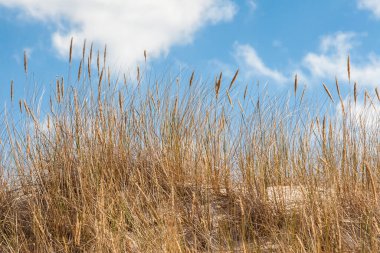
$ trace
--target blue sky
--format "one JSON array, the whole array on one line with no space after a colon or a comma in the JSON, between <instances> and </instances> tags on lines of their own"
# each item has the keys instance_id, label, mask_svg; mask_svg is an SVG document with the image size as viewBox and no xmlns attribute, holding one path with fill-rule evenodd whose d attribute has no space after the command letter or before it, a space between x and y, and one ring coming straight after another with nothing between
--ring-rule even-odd
<instances>
[{"instance_id":1,"label":"blue sky","mask_svg":"<svg viewBox=\"0 0 380 253\"><path fill-rule=\"evenodd\" d=\"M5 101L9 96L9 80L15 80L16 94L20 96L26 92L30 83L48 87L50 83L54 83L56 76L68 76L68 50L70 38L74 36L75 48L75 55L79 57L83 41L94 42L95 47L101 49L105 43L108 48L108 62L113 68L123 71L143 62L143 51L147 49L150 66L167 66L175 71L181 68L190 72L194 70L203 75L215 76L222 70L226 76L232 76L235 70L240 68L240 82L267 82L272 91L282 91L292 87L295 73L297 73L301 84L307 84L311 92L320 93L322 81L331 86L336 75L347 91L352 89L352 83L348 85L346 66L347 57L350 53L352 81L357 81L360 89L373 91L380 83L380 0L297 0L289 1L267 0L142 0L138 1L126 0L0 0L0 81L2 89L0 100ZM23 55L25 50L28 54L29 62L28 82L23 73Z\"/></svg>"}]
</instances>

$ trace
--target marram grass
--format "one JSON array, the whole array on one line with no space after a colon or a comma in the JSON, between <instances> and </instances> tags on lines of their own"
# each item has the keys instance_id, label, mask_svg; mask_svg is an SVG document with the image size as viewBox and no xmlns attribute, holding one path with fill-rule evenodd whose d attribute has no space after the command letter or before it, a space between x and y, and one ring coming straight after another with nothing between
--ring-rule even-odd
<instances>
[{"instance_id":1,"label":"marram grass","mask_svg":"<svg viewBox=\"0 0 380 253\"><path fill-rule=\"evenodd\" d=\"M346 103L342 98L336 81L337 95L322 84L331 105L338 94L340 113L311 113L306 108L311 107L298 90L298 80L295 76L293 104L259 95L238 83L238 70L230 81L220 73L213 83L201 81L194 72L187 77L150 80L143 67L136 70L136 80L115 81L106 64L106 48L103 59L98 51L96 63L92 62L93 46L87 56L84 44L82 57L75 80L56 79L55 92L50 98L42 120L37 106L26 99L16 100L11 83L11 99L22 116L19 122L8 113L3 115L2 124L5 130L1 138L2 151L0 173L0 252L378 252L380 248L379 182L380 178L380 145L379 92L365 92L364 99L367 110L376 112L370 122L367 115L358 114L355 108L359 96L355 82L354 103ZM72 47L71 41L69 63L73 68ZM348 79L350 79L350 64L347 60ZM27 55L23 69L28 72Z\"/></svg>"}]
</instances>

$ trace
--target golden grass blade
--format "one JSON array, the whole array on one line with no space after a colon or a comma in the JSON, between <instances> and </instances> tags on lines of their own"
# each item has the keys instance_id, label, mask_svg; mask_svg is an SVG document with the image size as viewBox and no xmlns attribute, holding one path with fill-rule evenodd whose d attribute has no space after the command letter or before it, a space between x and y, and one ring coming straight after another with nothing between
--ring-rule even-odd
<instances>
[{"instance_id":1,"label":"golden grass blade","mask_svg":"<svg viewBox=\"0 0 380 253\"><path fill-rule=\"evenodd\" d=\"M92 63L92 59L93 49L93 43L91 43L89 55L89 62Z\"/></svg>"},{"instance_id":2,"label":"golden grass blade","mask_svg":"<svg viewBox=\"0 0 380 253\"><path fill-rule=\"evenodd\" d=\"M89 56L87 62L87 66L88 76L90 80L91 78L91 61Z\"/></svg>"},{"instance_id":3,"label":"golden grass blade","mask_svg":"<svg viewBox=\"0 0 380 253\"><path fill-rule=\"evenodd\" d=\"M97 54L97 66L98 78L100 74L100 53L98 49Z\"/></svg>"},{"instance_id":4,"label":"golden grass blade","mask_svg":"<svg viewBox=\"0 0 380 253\"><path fill-rule=\"evenodd\" d=\"M86 47L86 38L83 43L82 54L82 59L84 62L85 57Z\"/></svg>"},{"instance_id":5,"label":"golden grass blade","mask_svg":"<svg viewBox=\"0 0 380 253\"><path fill-rule=\"evenodd\" d=\"M370 102L370 103L375 110L376 110L376 108L373 101L371 97L367 91L365 91L365 97L367 97Z\"/></svg>"},{"instance_id":6,"label":"golden grass blade","mask_svg":"<svg viewBox=\"0 0 380 253\"><path fill-rule=\"evenodd\" d=\"M189 86L191 87L194 79L195 72L193 71L190 78L189 82Z\"/></svg>"},{"instance_id":7,"label":"golden grass blade","mask_svg":"<svg viewBox=\"0 0 380 253\"><path fill-rule=\"evenodd\" d=\"M380 95L378 89L379 88L375 88L375 92L378 100L380 103Z\"/></svg>"},{"instance_id":8,"label":"golden grass blade","mask_svg":"<svg viewBox=\"0 0 380 253\"><path fill-rule=\"evenodd\" d=\"M103 65L105 68L106 64L107 52L107 46L106 44L104 48L103 61Z\"/></svg>"},{"instance_id":9,"label":"golden grass blade","mask_svg":"<svg viewBox=\"0 0 380 253\"><path fill-rule=\"evenodd\" d=\"M21 114L22 112L22 102L20 98L19 103L19 108Z\"/></svg>"},{"instance_id":10,"label":"golden grass blade","mask_svg":"<svg viewBox=\"0 0 380 253\"><path fill-rule=\"evenodd\" d=\"M58 79L56 81L56 98L58 103L60 103L60 94L61 96L60 87L60 83Z\"/></svg>"},{"instance_id":11,"label":"golden grass blade","mask_svg":"<svg viewBox=\"0 0 380 253\"><path fill-rule=\"evenodd\" d=\"M72 62L72 58L73 46L73 38L72 36L70 41L69 56L69 64L73 63Z\"/></svg>"},{"instance_id":12,"label":"golden grass blade","mask_svg":"<svg viewBox=\"0 0 380 253\"><path fill-rule=\"evenodd\" d=\"M336 88L339 98L340 101L343 114L345 114L345 109L343 101L341 96L340 89L340 88L337 77L335 77L335 80Z\"/></svg>"},{"instance_id":13,"label":"golden grass blade","mask_svg":"<svg viewBox=\"0 0 380 253\"><path fill-rule=\"evenodd\" d=\"M228 98L228 100L231 106L233 106L232 100L228 91L227 89L226 93Z\"/></svg>"},{"instance_id":14,"label":"golden grass blade","mask_svg":"<svg viewBox=\"0 0 380 253\"><path fill-rule=\"evenodd\" d=\"M322 83L324 88L324 89L332 102L335 103L333 98L330 92L327 87L324 83Z\"/></svg>"},{"instance_id":15,"label":"golden grass blade","mask_svg":"<svg viewBox=\"0 0 380 253\"><path fill-rule=\"evenodd\" d=\"M79 82L81 77L82 67L83 60L81 60L79 65L78 72L77 81Z\"/></svg>"},{"instance_id":16,"label":"golden grass blade","mask_svg":"<svg viewBox=\"0 0 380 253\"><path fill-rule=\"evenodd\" d=\"M60 84L61 92L61 96L63 99L64 95L65 88L64 84L64 80L62 76L61 81L61 86Z\"/></svg>"},{"instance_id":17,"label":"golden grass blade","mask_svg":"<svg viewBox=\"0 0 380 253\"><path fill-rule=\"evenodd\" d=\"M230 83L228 90L231 90L232 87L237 78L239 72L239 68L235 73Z\"/></svg>"},{"instance_id":18,"label":"golden grass blade","mask_svg":"<svg viewBox=\"0 0 380 253\"><path fill-rule=\"evenodd\" d=\"M13 96L14 90L13 85L14 87L14 82L15 81L11 80L10 88L10 92L11 102L13 102Z\"/></svg>"},{"instance_id":19,"label":"golden grass blade","mask_svg":"<svg viewBox=\"0 0 380 253\"><path fill-rule=\"evenodd\" d=\"M367 175L367 179L370 183L372 192L374 196L374 200L377 206L378 199L377 195L376 182L374 177L373 174L371 167L366 160L364 163L366 170Z\"/></svg>"},{"instance_id":20,"label":"golden grass blade","mask_svg":"<svg viewBox=\"0 0 380 253\"><path fill-rule=\"evenodd\" d=\"M245 100L247 93L248 88L248 84L247 84L244 91L243 99Z\"/></svg>"},{"instance_id":21,"label":"golden grass blade","mask_svg":"<svg viewBox=\"0 0 380 253\"><path fill-rule=\"evenodd\" d=\"M355 82L354 85L354 100L356 106L357 100L357 82Z\"/></svg>"},{"instance_id":22,"label":"golden grass blade","mask_svg":"<svg viewBox=\"0 0 380 253\"><path fill-rule=\"evenodd\" d=\"M28 64L27 53L28 52L24 51L24 71L26 75L28 71Z\"/></svg>"},{"instance_id":23,"label":"golden grass blade","mask_svg":"<svg viewBox=\"0 0 380 253\"><path fill-rule=\"evenodd\" d=\"M221 72L218 79L216 80L215 85L215 90L216 98L218 98L219 91L221 86L222 76L222 72Z\"/></svg>"},{"instance_id":24,"label":"golden grass blade","mask_svg":"<svg viewBox=\"0 0 380 253\"><path fill-rule=\"evenodd\" d=\"M350 83L351 78L350 63L350 57L348 54L347 61L347 71L349 82Z\"/></svg>"},{"instance_id":25,"label":"golden grass blade","mask_svg":"<svg viewBox=\"0 0 380 253\"><path fill-rule=\"evenodd\" d=\"M136 79L139 85L140 81L140 68L141 67L137 66L137 72Z\"/></svg>"}]
</instances>

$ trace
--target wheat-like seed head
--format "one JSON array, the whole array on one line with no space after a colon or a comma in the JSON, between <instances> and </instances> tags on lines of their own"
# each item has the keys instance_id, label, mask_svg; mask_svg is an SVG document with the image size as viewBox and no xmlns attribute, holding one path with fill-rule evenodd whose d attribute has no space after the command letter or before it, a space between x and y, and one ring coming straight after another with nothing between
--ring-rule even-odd
<instances>
[{"instance_id":1,"label":"wheat-like seed head","mask_svg":"<svg viewBox=\"0 0 380 253\"><path fill-rule=\"evenodd\" d=\"M189 83L190 88L191 87L194 79L194 73L195 75L194 71L193 71L190 78Z\"/></svg>"},{"instance_id":2,"label":"wheat-like seed head","mask_svg":"<svg viewBox=\"0 0 380 253\"><path fill-rule=\"evenodd\" d=\"M24 52L24 71L26 75L28 71L28 63L27 54L25 50Z\"/></svg>"},{"instance_id":3,"label":"wheat-like seed head","mask_svg":"<svg viewBox=\"0 0 380 253\"><path fill-rule=\"evenodd\" d=\"M226 93L228 98L228 100L231 106L233 106L232 100L228 91L227 89Z\"/></svg>"},{"instance_id":4,"label":"wheat-like seed head","mask_svg":"<svg viewBox=\"0 0 380 253\"><path fill-rule=\"evenodd\" d=\"M73 36L70 41L69 56L69 62L71 65L72 61L72 56L73 42Z\"/></svg>"},{"instance_id":5,"label":"wheat-like seed head","mask_svg":"<svg viewBox=\"0 0 380 253\"><path fill-rule=\"evenodd\" d=\"M89 55L89 60L91 64L92 61L93 47L93 43L91 43Z\"/></svg>"},{"instance_id":6,"label":"wheat-like seed head","mask_svg":"<svg viewBox=\"0 0 380 253\"><path fill-rule=\"evenodd\" d=\"M350 57L348 54L347 61L347 71L349 82L350 83L351 78L350 63Z\"/></svg>"},{"instance_id":7,"label":"wheat-like seed head","mask_svg":"<svg viewBox=\"0 0 380 253\"><path fill-rule=\"evenodd\" d=\"M322 83L325 90L330 99L333 103L335 103L333 98L330 92L327 87L324 83Z\"/></svg>"},{"instance_id":8,"label":"wheat-like seed head","mask_svg":"<svg viewBox=\"0 0 380 253\"><path fill-rule=\"evenodd\" d=\"M234 83L235 82L239 72L239 68L235 73L230 83L228 90L230 90L232 87Z\"/></svg>"},{"instance_id":9,"label":"wheat-like seed head","mask_svg":"<svg viewBox=\"0 0 380 253\"><path fill-rule=\"evenodd\" d=\"M248 88L248 84L247 83L244 91L243 98L245 100L247 93Z\"/></svg>"},{"instance_id":10,"label":"wheat-like seed head","mask_svg":"<svg viewBox=\"0 0 380 253\"><path fill-rule=\"evenodd\" d=\"M21 114L22 112L22 102L20 98L19 103L19 108Z\"/></svg>"},{"instance_id":11,"label":"wheat-like seed head","mask_svg":"<svg viewBox=\"0 0 380 253\"><path fill-rule=\"evenodd\" d=\"M78 71L77 81L79 82L80 81L82 68L83 58L80 62L79 68Z\"/></svg>"},{"instance_id":12,"label":"wheat-like seed head","mask_svg":"<svg viewBox=\"0 0 380 253\"><path fill-rule=\"evenodd\" d=\"M100 74L100 53L98 49L97 54L97 66L98 78Z\"/></svg>"},{"instance_id":13,"label":"wheat-like seed head","mask_svg":"<svg viewBox=\"0 0 380 253\"><path fill-rule=\"evenodd\" d=\"M216 80L215 84L215 88L216 98L218 98L220 88L222 79L222 72L221 72L218 79Z\"/></svg>"},{"instance_id":14,"label":"wheat-like seed head","mask_svg":"<svg viewBox=\"0 0 380 253\"><path fill-rule=\"evenodd\" d=\"M14 81L12 80L11 80L10 89L10 95L12 103L13 101L13 94L14 90L13 92Z\"/></svg>"},{"instance_id":15,"label":"wheat-like seed head","mask_svg":"<svg viewBox=\"0 0 380 253\"><path fill-rule=\"evenodd\" d=\"M56 80L56 88L57 102L60 103L60 94L61 96L60 88L60 84L59 80Z\"/></svg>"},{"instance_id":16,"label":"wheat-like seed head","mask_svg":"<svg viewBox=\"0 0 380 253\"><path fill-rule=\"evenodd\" d=\"M91 60L89 56L88 59L87 64L88 76L90 80L91 78Z\"/></svg>"},{"instance_id":17,"label":"wheat-like seed head","mask_svg":"<svg viewBox=\"0 0 380 253\"><path fill-rule=\"evenodd\" d=\"M63 99L64 95L64 91L65 89L64 84L64 80L62 76L61 81L60 88L61 92L61 96Z\"/></svg>"},{"instance_id":18,"label":"wheat-like seed head","mask_svg":"<svg viewBox=\"0 0 380 253\"><path fill-rule=\"evenodd\" d=\"M335 79L336 83L335 81L337 91L340 101L343 114L345 113L345 109L343 101L341 96L340 89L340 88L337 77L335 77Z\"/></svg>"},{"instance_id":19,"label":"wheat-like seed head","mask_svg":"<svg viewBox=\"0 0 380 253\"><path fill-rule=\"evenodd\" d=\"M83 61L85 57L86 47L86 38L83 43L82 52L82 59Z\"/></svg>"},{"instance_id":20,"label":"wheat-like seed head","mask_svg":"<svg viewBox=\"0 0 380 253\"><path fill-rule=\"evenodd\" d=\"M106 65L107 51L107 45L105 45L104 50L103 61L105 62L103 63L105 67Z\"/></svg>"}]
</instances>

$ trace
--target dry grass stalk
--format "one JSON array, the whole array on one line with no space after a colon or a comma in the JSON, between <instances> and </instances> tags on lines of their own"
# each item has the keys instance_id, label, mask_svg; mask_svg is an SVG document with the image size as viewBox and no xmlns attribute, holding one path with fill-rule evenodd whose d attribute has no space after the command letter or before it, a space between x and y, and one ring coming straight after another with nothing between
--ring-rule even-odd
<instances>
[{"instance_id":1,"label":"dry grass stalk","mask_svg":"<svg viewBox=\"0 0 380 253\"><path fill-rule=\"evenodd\" d=\"M191 87L194 79L195 72L193 71L190 78L189 83L189 87Z\"/></svg>"},{"instance_id":2,"label":"dry grass stalk","mask_svg":"<svg viewBox=\"0 0 380 253\"><path fill-rule=\"evenodd\" d=\"M380 103L380 95L378 89L379 88L375 88L375 92L378 100Z\"/></svg>"},{"instance_id":3,"label":"dry grass stalk","mask_svg":"<svg viewBox=\"0 0 380 253\"><path fill-rule=\"evenodd\" d=\"M24 51L24 73L27 74L28 72L28 64L27 53L28 52Z\"/></svg>"},{"instance_id":4,"label":"dry grass stalk","mask_svg":"<svg viewBox=\"0 0 380 253\"><path fill-rule=\"evenodd\" d=\"M10 92L11 102L13 102L14 89L13 85L14 87L14 82L15 81L11 80L10 88Z\"/></svg>"},{"instance_id":5,"label":"dry grass stalk","mask_svg":"<svg viewBox=\"0 0 380 253\"><path fill-rule=\"evenodd\" d=\"M245 100L247 94L248 88L248 84L247 84L244 91L243 99Z\"/></svg>"},{"instance_id":6,"label":"dry grass stalk","mask_svg":"<svg viewBox=\"0 0 380 253\"><path fill-rule=\"evenodd\" d=\"M371 97L367 91L365 91L365 97L368 98L368 101L369 99L370 103L375 110L376 112L376 106L375 106L373 101Z\"/></svg>"},{"instance_id":7,"label":"dry grass stalk","mask_svg":"<svg viewBox=\"0 0 380 253\"><path fill-rule=\"evenodd\" d=\"M69 64L73 63L72 62L72 58L73 46L73 36L70 41L69 54Z\"/></svg>"},{"instance_id":8,"label":"dry grass stalk","mask_svg":"<svg viewBox=\"0 0 380 253\"><path fill-rule=\"evenodd\" d=\"M229 93L228 90L226 92L228 99L230 105L233 106L233 103Z\"/></svg>"},{"instance_id":9,"label":"dry grass stalk","mask_svg":"<svg viewBox=\"0 0 380 253\"><path fill-rule=\"evenodd\" d=\"M19 110L21 114L22 112L22 102L20 98L19 103Z\"/></svg>"},{"instance_id":10,"label":"dry grass stalk","mask_svg":"<svg viewBox=\"0 0 380 253\"><path fill-rule=\"evenodd\" d=\"M79 65L77 77L77 81L79 82L81 77L82 66L83 60L81 60Z\"/></svg>"},{"instance_id":11,"label":"dry grass stalk","mask_svg":"<svg viewBox=\"0 0 380 253\"><path fill-rule=\"evenodd\" d=\"M97 54L97 66L98 78L100 74L100 53L98 49Z\"/></svg>"},{"instance_id":12,"label":"dry grass stalk","mask_svg":"<svg viewBox=\"0 0 380 253\"><path fill-rule=\"evenodd\" d=\"M378 201L377 192L377 190L375 184L376 180L375 182L373 174L371 167L366 160L365 162L364 160L364 164L366 171L367 175L368 175L371 187L372 192L374 196L374 200L377 206Z\"/></svg>"},{"instance_id":13,"label":"dry grass stalk","mask_svg":"<svg viewBox=\"0 0 380 253\"><path fill-rule=\"evenodd\" d=\"M88 76L91 81L91 60L89 56L87 63L87 66Z\"/></svg>"},{"instance_id":14,"label":"dry grass stalk","mask_svg":"<svg viewBox=\"0 0 380 253\"><path fill-rule=\"evenodd\" d=\"M106 44L104 48L103 61L103 66L106 66L107 50L107 46Z\"/></svg>"},{"instance_id":15,"label":"dry grass stalk","mask_svg":"<svg viewBox=\"0 0 380 253\"><path fill-rule=\"evenodd\" d=\"M239 72L239 68L235 73L232 79L228 88L228 91L231 90L232 87L237 78Z\"/></svg>"},{"instance_id":16,"label":"dry grass stalk","mask_svg":"<svg viewBox=\"0 0 380 253\"><path fill-rule=\"evenodd\" d=\"M89 61L91 65L92 62L93 48L93 43L91 43L90 48L89 57Z\"/></svg>"},{"instance_id":17,"label":"dry grass stalk","mask_svg":"<svg viewBox=\"0 0 380 253\"><path fill-rule=\"evenodd\" d=\"M355 81L354 86L354 101L356 105L357 102L357 84Z\"/></svg>"},{"instance_id":18,"label":"dry grass stalk","mask_svg":"<svg viewBox=\"0 0 380 253\"><path fill-rule=\"evenodd\" d=\"M56 94L57 98L56 98L58 103L62 102L61 101L61 97L60 84L59 80L56 80Z\"/></svg>"},{"instance_id":19,"label":"dry grass stalk","mask_svg":"<svg viewBox=\"0 0 380 253\"><path fill-rule=\"evenodd\" d=\"M296 73L294 80L295 78L294 83L294 92L295 96L296 96L298 85L298 77Z\"/></svg>"},{"instance_id":20,"label":"dry grass stalk","mask_svg":"<svg viewBox=\"0 0 380 253\"><path fill-rule=\"evenodd\" d=\"M108 85L110 88L111 84L111 72L109 66L108 68L107 75Z\"/></svg>"},{"instance_id":21,"label":"dry grass stalk","mask_svg":"<svg viewBox=\"0 0 380 253\"><path fill-rule=\"evenodd\" d=\"M332 102L335 103L333 98L330 92L327 87L324 83L322 83L325 91L329 97Z\"/></svg>"},{"instance_id":22,"label":"dry grass stalk","mask_svg":"<svg viewBox=\"0 0 380 253\"><path fill-rule=\"evenodd\" d=\"M219 74L219 78L216 79L215 84L215 90L216 98L218 98L219 92L221 86L222 76L222 72Z\"/></svg>"},{"instance_id":23,"label":"dry grass stalk","mask_svg":"<svg viewBox=\"0 0 380 253\"><path fill-rule=\"evenodd\" d=\"M85 58L86 48L86 38L83 43L82 52L82 60L83 62Z\"/></svg>"},{"instance_id":24,"label":"dry grass stalk","mask_svg":"<svg viewBox=\"0 0 380 253\"><path fill-rule=\"evenodd\" d=\"M347 71L349 82L350 83L351 78L350 63L350 57L348 54L347 61Z\"/></svg>"},{"instance_id":25,"label":"dry grass stalk","mask_svg":"<svg viewBox=\"0 0 380 253\"><path fill-rule=\"evenodd\" d=\"M50 103L42 124L34 97L19 100L21 117L11 117L20 113L12 111L4 116L0 147L6 159L0 161L0 252L11 252L166 252L306 252L378 252L380 244L378 233L380 224L377 183L380 173L375 167L380 163L378 154L379 130L360 123L359 116L349 120L338 117L328 106L325 114L318 114L327 107L316 108L303 100L305 87L298 107L284 106L290 101L279 101L259 92L258 98L242 101L238 93L231 96L232 80L224 95L221 91L222 74L218 75L212 85L178 91L179 87L173 82L165 83L166 79L141 82L141 88L110 82L111 68L98 65L98 77L82 77L83 85L67 88L63 100L64 80L57 79L55 93L48 98ZM3 179L4 171L14 172L9 182ZM194 71L189 78L189 87L194 83ZM342 104L341 90L337 81L336 88ZM247 84L244 91L244 99L249 96ZM351 111L350 104L345 104L344 110ZM331 94L324 85L326 92L332 101ZM365 91L365 100L372 99ZM294 94L298 96L298 91L295 84Z\"/></svg>"},{"instance_id":26,"label":"dry grass stalk","mask_svg":"<svg viewBox=\"0 0 380 253\"><path fill-rule=\"evenodd\" d=\"M335 77L335 82L336 80L335 85L336 83L336 88L339 98L341 104L341 108L344 115L345 113L345 109L342 97L341 96L340 89L337 77Z\"/></svg>"},{"instance_id":27,"label":"dry grass stalk","mask_svg":"<svg viewBox=\"0 0 380 253\"><path fill-rule=\"evenodd\" d=\"M65 89L64 80L62 76L60 84L61 97L63 98L64 96Z\"/></svg>"},{"instance_id":28,"label":"dry grass stalk","mask_svg":"<svg viewBox=\"0 0 380 253\"><path fill-rule=\"evenodd\" d=\"M140 68L141 67L137 66L137 70L136 79L138 83L139 85L140 83Z\"/></svg>"}]
</instances>

